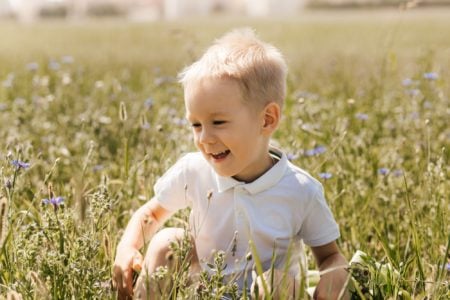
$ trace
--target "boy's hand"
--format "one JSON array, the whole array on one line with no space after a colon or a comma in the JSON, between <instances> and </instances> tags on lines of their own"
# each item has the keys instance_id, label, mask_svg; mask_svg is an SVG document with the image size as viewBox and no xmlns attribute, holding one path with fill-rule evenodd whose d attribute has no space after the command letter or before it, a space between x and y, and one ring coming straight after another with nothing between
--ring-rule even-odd
<instances>
[{"instance_id":1,"label":"boy's hand","mask_svg":"<svg viewBox=\"0 0 450 300\"><path fill-rule=\"evenodd\" d=\"M349 293L346 287L347 281L349 278L349 273L344 269L339 268L333 271L328 272L322 275L319 282L314 291L313 299L319 299L317 300L326 299L344 299L342 300L350 299Z\"/></svg>"},{"instance_id":2,"label":"boy's hand","mask_svg":"<svg viewBox=\"0 0 450 300\"><path fill-rule=\"evenodd\" d=\"M118 293L118 299L132 299L133 293L133 271L139 272L142 268L143 258L139 251L132 247L128 247L120 246L117 248L117 252L113 267L113 286L117 289Z\"/></svg>"},{"instance_id":3,"label":"boy's hand","mask_svg":"<svg viewBox=\"0 0 450 300\"><path fill-rule=\"evenodd\" d=\"M293 299L295 294L294 290L298 292L298 285L293 277L280 270L275 269L273 275L273 286L271 286L271 269L265 272L260 276L254 278L251 289L252 293L252 299L256 299L255 290L255 285L258 284L258 299L265 299L266 297L262 281L264 280L269 292L273 292L270 299Z\"/></svg>"},{"instance_id":4,"label":"boy's hand","mask_svg":"<svg viewBox=\"0 0 450 300\"><path fill-rule=\"evenodd\" d=\"M319 282L316 287L313 297L313 299L350 299L349 293L347 288L347 284L350 276L347 270L348 264L346 260L340 252L335 242L330 243L322 246L315 247L311 247L313 253L315 257L321 273L322 274Z\"/></svg>"}]
</instances>

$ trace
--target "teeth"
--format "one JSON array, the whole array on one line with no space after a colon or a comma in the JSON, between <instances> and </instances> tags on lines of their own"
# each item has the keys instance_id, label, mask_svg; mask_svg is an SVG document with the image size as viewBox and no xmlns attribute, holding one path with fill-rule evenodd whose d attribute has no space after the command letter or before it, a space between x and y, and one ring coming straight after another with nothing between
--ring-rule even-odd
<instances>
[{"instance_id":1,"label":"teeth","mask_svg":"<svg viewBox=\"0 0 450 300\"><path fill-rule=\"evenodd\" d=\"M230 151L229 150L225 150L225 151L215 153L211 153L212 156L217 156L226 154Z\"/></svg>"}]
</instances>

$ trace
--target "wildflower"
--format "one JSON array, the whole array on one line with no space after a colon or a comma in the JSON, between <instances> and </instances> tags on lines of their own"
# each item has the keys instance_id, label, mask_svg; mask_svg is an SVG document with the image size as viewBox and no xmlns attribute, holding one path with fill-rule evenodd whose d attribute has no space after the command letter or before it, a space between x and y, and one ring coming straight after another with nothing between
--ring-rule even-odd
<instances>
[{"instance_id":1,"label":"wildflower","mask_svg":"<svg viewBox=\"0 0 450 300\"><path fill-rule=\"evenodd\" d=\"M9 190L11 189L13 185L11 180L9 179L7 179L5 183L5 187Z\"/></svg>"},{"instance_id":2,"label":"wildflower","mask_svg":"<svg viewBox=\"0 0 450 300\"><path fill-rule=\"evenodd\" d=\"M28 63L26 66L26 69L30 71L35 71L39 68L39 64L35 62L30 62L32 63Z\"/></svg>"},{"instance_id":3,"label":"wildflower","mask_svg":"<svg viewBox=\"0 0 450 300\"><path fill-rule=\"evenodd\" d=\"M17 170L22 168L23 169L28 169L30 167L30 163L28 163L21 161L17 160L13 160L12 162L11 160L11 164L15 166Z\"/></svg>"},{"instance_id":4,"label":"wildflower","mask_svg":"<svg viewBox=\"0 0 450 300\"><path fill-rule=\"evenodd\" d=\"M290 161L294 160L298 158L298 154L292 153L287 153L287 159Z\"/></svg>"},{"instance_id":5,"label":"wildflower","mask_svg":"<svg viewBox=\"0 0 450 300\"><path fill-rule=\"evenodd\" d=\"M153 98L150 97L148 98L144 101L144 105L147 109L151 109L153 107L154 103L154 102Z\"/></svg>"},{"instance_id":6,"label":"wildflower","mask_svg":"<svg viewBox=\"0 0 450 300\"><path fill-rule=\"evenodd\" d=\"M149 129L150 127L150 125L147 120L145 113L142 113L140 116L140 127L143 129Z\"/></svg>"},{"instance_id":7,"label":"wildflower","mask_svg":"<svg viewBox=\"0 0 450 300\"><path fill-rule=\"evenodd\" d=\"M72 81L71 76L70 78L70 74L66 73L64 75L63 73L62 80L62 84L65 85L69 85Z\"/></svg>"},{"instance_id":8,"label":"wildflower","mask_svg":"<svg viewBox=\"0 0 450 300\"><path fill-rule=\"evenodd\" d=\"M104 87L105 86L103 81L99 80L100 81L96 81L94 84L95 88L98 89L103 89Z\"/></svg>"},{"instance_id":9,"label":"wildflower","mask_svg":"<svg viewBox=\"0 0 450 300\"><path fill-rule=\"evenodd\" d=\"M450 263L448 263L447 262L446 267L447 272L450 272Z\"/></svg>"},{"instance_id":10,"label":"wildflower","mask_svg":"<svg viewBox=\"0 0 450 300\"><path fill-rule=\"evenodd\" d=\"M60 69L60 67L59 62L58 62L54 60L50 60L48 64L48 68L51 70L56 71Z\"/></svg>"},{"instance_id":11,"label":"wildflower","mask_svg":"<svg viewBox=\"0 0 450 300\"><path fill-rule=\"evenodd\" d=\"M322 146L317 146L317 147L305 151L305 156L313 156L323 154L325 151L326 153L326 147Z\"/></svg>"},{"instance_id":12,"label":"wildflower","mask_svg":"<svg viewBox=\"0 0 450 300\"><path fill-rule=\"evenodd\" d=\"M388 174L390 170L387 168L386 168L382 167L384 168L379 168L378 170L378 174L382 175L386 175Z\"/></svg>"},{"instance_id":13,"label":"wildflower","mask_svg":"<svg viewBox=\"0 0 450 300\"><path fill-rule=\"evenodd\" d=\"M187 121L185 118L177 118L177 117L173 119L173 123L178 126L183 126L187 125L188 122Z\"/></svg>"},{"instance_id":14,"label":"wildflower","mask_svg":"<svg viewBox=\"0 0 450 300\"><path fill-rule=\"evenodd\" d=\"M416 96L420 94L420 90L418 89L409 89L405 91L407 95L414 96Z\"/></svg>"},{"instance_id":15,"label":"wildflower","mask_svg":"<svg viewBox=\"0 0 450 300\"><path fill-rule=\"evenodd\" d=\"M295 97L298 99L302 98L305 99L317 100L320 97L317 94L306 91L301 91L296 93Z\"/></svg>"},{"instance_id":16,"label":"wildflower","mask_svg":"<svg viewBox=\"0 0 450 300\"><path fill-rule=\"evenodd\" d=\"M355 117L358 119L364 121L369 119L367 118L369 118L367 114L363 113L357 113L356 112Z\"/></svg>"},{"instance_id":17,"label":"wildflower","mask_svg":"<svg viewBox=\"0 0 450 300\"><path fill-rule=\"evenodd\" d=\"M431 109L432 107L432 103L430 101L426 101L423 103L423 107L427 109Z\"/></svg>"},{"instance_id":18,"label":"wildflower","mask_svg":"<svg viewBox=\"0 0 450 300\"><path fill-rule=\"evenodd\" d=\"M328 179L332 178L332 174L327 172L323 172L318 174L320 178L327 180Z\"/></svg>"},{"instance_id":19,"label":"wildflower","mask_svg":"<svg viewBox=\"0 0 450 300\"><path fill-rule=\"evenodd\" d=\"M412 112L410 115L410 117L412 120L416 120L419 119L420 116L418 112Z\"/></svg>"},{"instance_id":20,"label":"wildflower","mask_svg":"<svg viewBox=\"0 0 450 300\"><path fill-rule=\"evenodd\" d=\"M0 103L0 111L5 111L8 107L6 103Z\"/></svg>"},{"instance_id":21,"label":"wildflower","mask_svg":"<svg viewBox=\"0 0 450 300\"><path fill-rule=\"evenodd\" d=\"M60 196L56 197L53 197L49 199L43 199L42 202L44 204L51 204L56 208L62 204L63 204L64 200L64 198Z\"/></svg>"},{"instance_id":22,"label":"wildflower","mask_svg":"<svg viewBox=\"0 0 450 300\"><path fill-rule=\"evenodd\" d=\"M55 71L55 70L59 70L60 69L60 65L57 61L51 60L48 65L48 68Z\"/></svg>"},{"instance_id":23,"label":"wildflower","mask_svg":"<svg viewBox=\"0 0 450 300\"><path fill-rule=\"evenodd\" d=\"M399 177L403 175L403 171L401 169L397 169L393 171L394 178L395 177Z\"/></svg>"},{"instance_id":24,"label":"wildflower","mask_svg":"<svg viewBox=\"0 0 450 300\"><path fill-rule=\"evenodd\" d=\"M95 172L102 171L104 168L104 166L100 164L98 164L96 165L91 169Z\"/></svg>"},{"instance_id":25,"label":"wildflower","mask_svg":"<svg viewBox=\"0 0 450 300\"><path fill-rule=\"evenodd\" d=\"M406 87L412 85L414 83L412 79L408 78L406 78L402 81L402 85Z\"/></svg>"},{"instance_id":26,"label":"wildflower","mask_svg":"<svg viewBox=\"0 0 450 300\"><path fill-rule=\"evenodd\" d=\"M7 88L11 88L12 87L14 82L15 76L13 73L9 73L11 74L8 74L7 78L2 82L3 87Z\"/></svg>"},{"instance_id":27,"label":"wildflower","mask_svg":"<svg viewBox=\"0 0 450 300\"><path fill-rule=\"evenodd\" d=\"M154 81L155 86L161 86L161 85L175 82L175 79L173 77L167 76L162 76L155 78Z\"/></svg>"},{"instance_id":28,"label":"wildflower","mask_svg":"<svg viewBox=\"0 0 450 300\"><path fill-rule=\"evenodd\" d=\"M14 99L14 104L18 106L24 106L28 103L26 103L27 101L23 98L19 97Z\"/></svg>"},{"instance_id":29,"label":"wildflower","mask_svg":"<svg viewBox=\"0 0 450 300\"><path fill-rule=\"evenodd\" d=\"M61 62L64 64L72 64L74 62L74 58L73 57L69 55L66 55L61 57Z\"/></svg>"},{"instance_id":30,"label":"wildflower","mask_svg":"<svg viewBox=\"0 0 450 300\"><path fill-rule=\"evenodd\" d=\"M428 72L423 74L423 78L429 80L436 80L440 77L439 76L436 72Z\"/></svg>"},{"instance_id":31,"label":"wildflower","mask_svg":"<svg viewBox=\"0 0 450 300\"><path fill-rule=\"evenodd\" d=\"M109 124L113 121L112 120L110 117L102 115L102 117L101 115L98 119L99 123L104 124Z\"/></svg>"}]
</instances>

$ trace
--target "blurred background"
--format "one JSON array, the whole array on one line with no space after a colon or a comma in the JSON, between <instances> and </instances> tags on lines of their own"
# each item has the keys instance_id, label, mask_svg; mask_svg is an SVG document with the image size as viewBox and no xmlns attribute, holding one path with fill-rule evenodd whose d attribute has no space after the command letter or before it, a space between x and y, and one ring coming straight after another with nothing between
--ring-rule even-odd
<instances>
[{"instance_id":1,"label":"blurred background","mask_svg":"<svg viewBox=\"0 0 450 300\"><path fill-rule=\"evenodd\" d=\"M416 7L437 7L450 6L450 0L424 0L420 1L388 0L0 0L0 18L16 19L22 22L32 22L40 19L51 18L79 19L95 17L121 17L137 21L168 20L215 15L230 16L273 17L293 16L305 10L316 9L378 8L401 7L407 8Z\"/></svg>"}]
</instances>

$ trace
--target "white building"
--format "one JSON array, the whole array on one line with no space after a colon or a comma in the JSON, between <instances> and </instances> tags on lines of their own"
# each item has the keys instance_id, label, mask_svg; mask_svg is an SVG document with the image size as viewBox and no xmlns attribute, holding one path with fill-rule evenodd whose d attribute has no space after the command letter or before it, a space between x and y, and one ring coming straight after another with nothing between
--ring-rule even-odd
<instances>
[{"instance_id":1,"label":"white building","mask_svg":"<svg viewBox=\"0 0 450 300\"><path fill-rule=\"evenodd\" d=\"M10 5L9 0L0 0L0 16L9 14L11 10L11 9Z\"/></svg>"},{"instance_id":2,"label":"white building","mask_svg":"<svg viewBox=\"0 0 450 300\"><path fill-rule=\"evenodd\" d=\"M0 0L0 12L10 8L17 16L21 21L31 21L39 17L41 11L46 8L58 7L62 7L67 10L69 16L74 17L82 17L86 15L92 7L104 5L108 5L116 7L120 10L127 12L130 18L141 20L167 19L171 20L186 17L206 16L210 14L233 14L255 16L259 17L291 15L296 13L303 7L306 0Z\"/></svg>"},{"instance_id":3,"label":"white building","mask_svg":"<svg viewBox=\"0 0 450 300\"><path fill-rule=\"evenodd\" d=\"M245 10L247 15L259 17L274 16L280 16L293 15L299 12L300 9L304 7L305 1L299 0L247 0L244 1L245 5Z\"/></svg>"}]
</instances>

